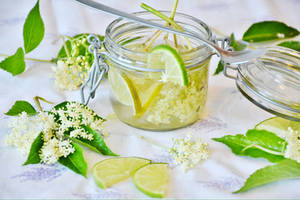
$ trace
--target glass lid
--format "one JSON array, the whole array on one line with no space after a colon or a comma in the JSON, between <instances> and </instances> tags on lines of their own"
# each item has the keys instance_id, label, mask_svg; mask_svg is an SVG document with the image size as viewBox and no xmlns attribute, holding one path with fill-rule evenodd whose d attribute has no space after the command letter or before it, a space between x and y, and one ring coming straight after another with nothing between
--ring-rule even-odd
<instances>
[{"instance_id":1,"label":"glass lid","mask_svg":"<svg viewBox=\"0 0 300 200\"><path fill-rule=\"evenodd\" d=\"M274 114L291 120L300 121L300 53L283 47L269 47L266 53L256 60L243 64L238 65L238 73L236 82L237 86L244 96L248 98L253 103L267 111Z\"/></svg>"}]
</instances>

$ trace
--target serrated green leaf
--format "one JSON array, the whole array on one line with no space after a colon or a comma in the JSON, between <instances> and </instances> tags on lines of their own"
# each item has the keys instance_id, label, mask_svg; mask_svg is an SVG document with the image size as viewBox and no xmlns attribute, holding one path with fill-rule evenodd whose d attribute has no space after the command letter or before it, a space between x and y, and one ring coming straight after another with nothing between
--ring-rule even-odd
<instances>
[{"instance_id":1,"label":"serrated green leaf","mask_svg":"<svg viewBox=\"0 0 300 200\"><path fill-rule=\"evenodd\" d=\"M40 43L42 40L43 39L45 30L43 21L40 14L39 5L39 0L38 0L34 7L32 9L29 13L26 19L24 24L23 31L24 48L26 53L28 53L35 49Z\"/></svg>"},{"instance_id":2,"label":"serrated green leaf","mask_svg":"<svg viewBox=\"0 0 300 200\"><path fill-rule=\"evenodd\" d=\"M287 41L283 42L277 45L280 46L292 49L300 52L300 41Z\"/></svg>"},{"instance_id":3,"label":"serrated green leaf","mask_svg":"<svg viewBox=\"0 0 300 200\"><path fill-rule=\"evenodd\" d=\"M231 42L230 46L236 51L240 51L244 50L247 46L247 45L243 43L236 40L234 34L232 33L230 37L231 37Z\"/></svg>"},{"instance_id":4,"label":"serrated green leaf","mask_svg":"<svg viewBox=\"0 0 300 200\"><path fill-rule=\"evenodd\" d=\"M42 131L36 138L31 145L30 151L26 161L23 165L32 164L36 164L41 162L41 159L39 155L39 152L42 147L44 142L43 143L42 133Z\"/></svg>"},{"instance_id":5,"label":"serrated green leaf","mask_svg":"<svg viewBox=\"0 0 300 200\"><path fill-rule=\"evenodd\" d=\"M217 75L223 71L224 69L224 67L221 61L219 61L218 65L213 75Z\"/></svg>"},{"instance_id":6,"label":"serrated green leaf","mask_svg":"<svg viewBox=\"0 0 300 200\"><path fill-rule=\"evenodd\" d=\"M237 193L244 192L246 191L253 188L264 185L269 183L274 182L281 180L292 179L299 179L300 177L300 163L297 162L293 160L287 159L285 159L273 165L262 168L258 170L251 175L249 177L246 181L244 185L238 190L233 193Z\"/></svg>"},{"instance_id":7,"label":"serrated green leaf","mask_svg":"<svg viewBox=\"0 0 300 200\"><path fill-rule=\"evenodd\" d=\"M22 112L26 112L29 115L33 115L37 114L37 111L35 109L29 102L25 101L16 101L15 103L7 113L4 114L11 116L16 116L22 113Z\"/></svg>"},{"instance_id":8,"label":"serrated green leaf","mask_svg":"<svg viewBox=\"0 0 300 200\"><path fill-rule=\"evenodd\" d=\"M82 148L78 145L74 143L71 143L75 149L75 152L66 157L60 157L58 161L58 162L67 167L75 172L84 176L85 177L87 177L87 164L84 158Z\"/></svg>"},{"instance_id":9,"label":"serrated green leaf","mask_svg":"<svg viewBox=\"0 0 300 200\"><path fill-rule=\"evenodd\" d=\"M277 162L281 160L285 159L283 155L286 149L287 142L273 133L265 130L260 130L252 129L247 131L246 135L239 134L234 136L232 135L227 135L223 137L219 138L213 138L214 141L220 142L226 145L231 149L233 153L237 155L250 156L255 158L259 157L264 158L272 162Z\"/></svg>"},{"instance_id":10,"label":"serrated green leaf","mask_svg":"<svg viewBox=\"0 0 300 200\"><path fill-rule=\"evenodd\" d=\"M106 144L104 140L99 133L91 129L90 127L86 126L82 126L82 127L88 134L92 134L93 136L93 140L90 140L92 141L82 138L69 138L76 142L98 153L100 153L104 155L113 156L118 156L117 154L113 153L110 149Z\"/></svg>"},{"instance_id":11,"label":"serrated green leaf","mask_svg":"<svg viewBox=\"0 0 300 200\"><path fill-rule=\"evenodd\" d=\"M25 65L24 52L22 48L20 48L22 47L18 48L15 54L11 56L10 56L3 60L0 64L0 68L10 73L14 76L23 73L25 69Z\"/></svg>"},{"instance_id":12,"label":"serrated green leaf","mask_svg":"<svg viewBox=\"0 0 300 200\"><path fill-rule=\"evenodd\" d=\"M272 40L279 39L290 38L299 35L300 33L298 30L285 24L281 22L275 21L262 21L264 22L259 22L252 25L244 34L242 39L245 41L252 42L259 42Z\"/></svg>"}]
</instances>

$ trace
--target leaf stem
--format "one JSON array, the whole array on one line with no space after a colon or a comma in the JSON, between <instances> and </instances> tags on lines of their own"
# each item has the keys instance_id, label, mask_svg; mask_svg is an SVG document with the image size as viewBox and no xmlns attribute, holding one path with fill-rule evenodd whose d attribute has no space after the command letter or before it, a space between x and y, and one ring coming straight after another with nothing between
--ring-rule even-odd
<instances>
[{"instance_id":1,"label":"leaf stem","mask_svg":"<svg viewBox=\"0 0 300 200\"><path fill-rule=\"evenodd\" d=\"M149 143L155 146L159 147L168 151L169 149L169 148L159 144L155 142L154 141L147 138L143 136L140 136L140 138Z\"/></svg>"},{"instance_id":2,"label":"leaf stem","mask_svg":"<svg viewBox=\"0 0 300 200\"><path fill-rule=\"evenodd\" d=\"M25 57L25 60L29 60L34 61L48 63L53 63L53 61L51 60L45 60L41 59L31 58ZM5 54L0 54L0 57L7 57L11 55Z\"/></svg>"},{"instance_id":3,"label":"leaf stem","mask_svg":"<svg viewBox=\"0 0 300 200\"><path fill-rule=\"evenodd\" d=\"M244 148L243 148L241 152L243 152L250 148L254 147L261 150L271 154L276 155L284 156L284 153L271 150L263 147L256 144L252 144L247 146Z\"/></svg>"},{"instance_id":4,"label":"leaf stem","mask_svg":"<svg viewBox=\"0 0 300 200\"><path fill-rule=\"evenodd\" d=\"M70 53L66 45L65 38L67 36L62 35L63 44L65 51L67 55L67 57L70 57Z\"/></svg>"},{"instance_id":5,"label":"leaf stem","mask_svg":"<svg viewBox=\"0 0 300 200\"><path fill-rule=\"evenodd\" d=\"M36 96L32 99L34 99L34 101L36 104L39 110L39 111L43 111L42 106L41 108L40 100L41 100L49 104L54 104L54 103L43 98L38 96Z\"/></svg>"}]
</instances>

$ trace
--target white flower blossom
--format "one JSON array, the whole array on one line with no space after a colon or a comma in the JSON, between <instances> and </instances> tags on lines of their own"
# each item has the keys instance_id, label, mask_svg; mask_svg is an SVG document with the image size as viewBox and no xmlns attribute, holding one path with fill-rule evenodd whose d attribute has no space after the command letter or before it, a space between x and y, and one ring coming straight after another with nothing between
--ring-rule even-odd
<instances>
[{"instance_id":1,"label":"white flower blossom","mask_svg":"<svg viewBox=\"0 0 300 200\"><path fill-rule=\"evenodd\" d=\"M42 163L51 164L57 162L60 157L66 157L74 152L75 150L71 143L71 141L64 136L69 133L69 137L86 139L90 141L94 139L92 134L91 134L82 127L87 126L98 131L102 134L105 134L103 123L103 119L97 116L95 112L82 104L75 102L71 102L66 105L66 110L62 109L54 109L49 112L41 112L35 116L28 116L25 112L21 113L18 117L14 118L10 121L9 126L11 129L11 133L6 138L6 143L19 149L26 155L28 155L32 143L39 133L42 132L43 145L39 153Z\"/></svg>"},{"instance_id":2,"label":"white flower blossom","mask_svg":"<svg viewBox=\"0 0 300 200\"><path fill-rule=\"evenodd\" d=\"M201 139L199 138L196 140L192 140L192 137L189 133L185 138L181 139L178 139L174 140L174 142L172 146L169 150L170 155L174 158L176 164L180 164L184 171L189 170L187 169L192 168L203 160L205 160L209 157L208 144L206 143L202 143Z\"/></svg>"},{"instance_id":3,"label":"white flower blossom","mask_svg":"<svg viewBox=\"0 0 300 200\"><path fill-rule=\"evenodd\" d=\"M285 153L285 157L288 158L295 160L300 163L300 133L298 130L294 130L290 127L288 127L288 133L283 136L283 137L287 142L288 143L286 149Z\"/></svg>"},{"instance_id":4,"label":"white flower blossom","mask_svg":"<svg viewBox=\"0 0 300 200\"><path fill-rule=\"evenodd\" d=\"M8 127L12 129L11 130L10 134L6 135L5 141L7 145L9 145L15 147L21 151L23 155L27 155L29 153L31 145L34 140L40 132L41 131L40 122L39 118L35 117L32 117L28 116L26 112L22 112L18 117L14 117L10 119L8 123Z\"/></svg>"}]
</instances>

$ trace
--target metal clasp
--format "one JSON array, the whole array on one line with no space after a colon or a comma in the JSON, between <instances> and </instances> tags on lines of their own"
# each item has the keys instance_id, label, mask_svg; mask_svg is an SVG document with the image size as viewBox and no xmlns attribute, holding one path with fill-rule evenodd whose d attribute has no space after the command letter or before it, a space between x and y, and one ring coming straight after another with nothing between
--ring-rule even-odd
<instances>
[{"instance_id":1,"label":"metal clasp","mask_svg":"<svg viewBox=\"0 0 300 200\"><path fill-rule=\"evenodd\" d=\"M232 66L229 64L228 64L221 60L221 62L224 67L223 72L224 76L225 76L232 79L236 80L237 78L237 66ZM223 49L229 51L234 51L234 49L230 46L232 41L230 37L227 37L223 38L219 38L215 39L215 43L217 43ZM232 71L235 71L234 74L235 75L232 75L233 73L229 73L229 68L231 72Z\"/></svg>"},{"instance_id":2,"label":"metal clasp","mask_svg":"<svg viewBox=\"0 0 300 200\"><path fill-rule=\"evenodd\" d=\"M87 105L90 99L95 97L95 93L102 80L103 79L106 72L108 72L109 68L108 64L106 63L105 62L106 58L103 52L100 52L101 48L102 48L103 44L97 36L93 34L90 34L87 39L90 44L89 48L89 52L93 53L94 57L94 61L89 73L87 80L83 83L81 87L80 86L81 102L86 105ZM88 91L87 98L85 98L85 89L89 84L89 89Z\"/></svg>"}]
</instances>

